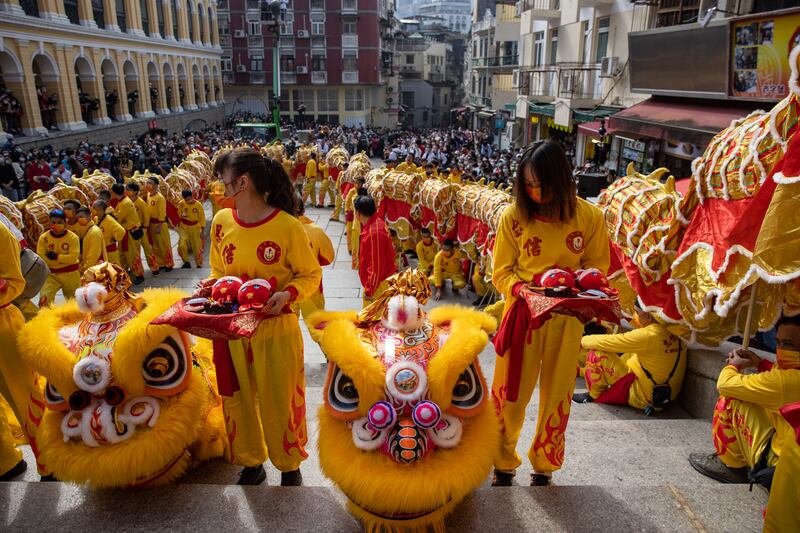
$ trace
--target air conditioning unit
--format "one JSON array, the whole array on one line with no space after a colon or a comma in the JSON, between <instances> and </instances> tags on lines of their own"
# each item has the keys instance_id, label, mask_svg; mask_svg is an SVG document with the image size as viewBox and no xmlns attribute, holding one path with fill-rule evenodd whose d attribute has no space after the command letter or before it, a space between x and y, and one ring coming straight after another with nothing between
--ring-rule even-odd
<instances>
[{"instance_id":1,"label":"air conditioning unit","mask_svg":"<svg viewBox=\"0 0 800 533\"><path fill-rule=\"evenodd\" d=\"M240 64L236 66L236 71L242 73L246 72L246 66L242 64Z\"/></svg>"},{"instance_id":2,"label":"air conditioning unit","mask_svg":"<svg viewBox=\"0 0 800 533\"><path fill-rule=\"evenodd\" d=\"M559 91L562 95L565 93L572 93L574 89L574 78L571 72L562 72L560 80L560 86Z\"/></svg>"},{"instance_id":3,"label":"air conditioning unit","mask_svg":"<svg viewBox=\"0 0 800 533\"><path fill-rule=\"evenodd\" d=\"M602 58L600 73L600 77L616 77L619 73L619 57L612 56Z\"/></svg>"},{"instance_id":4,"label":"air conditioning unit","mask_svg":"<svg viewBox=\"0 0 800 533\"><path fill-rule=\"evenodd\" d=\"M297 33L297 37L300 38L309 38L310 35L308 30L299 30Z\"/></svg>"},{"instance_id":5,"label":"air conditioning unit","mask_svg":"<svg viewBox=\"0 0 800 533\"><path fill-rule=\"evenodd\" d=\"M245 31L240 29L236 29L238 30L235 30L234 35L235 38L245 38L246 36Z\"/></svg>"},{"instance_id":6,"label":"air conditioning unit","mask_svg":"<svg viewBox=\"0 0 800 533\"><path fill-rule=\"evenodd\" d=\"M297 66L296 69L296 73L299 74L308 74L308 67L306 66Z\"/></svg>"},{"instance_id":7,"label":"air conditioning unit","mask_svg":"<svg viewBox=\"0 0 800 533\"><path fill-rule=\"evenodd\" d=\"M515 69L512 73L512 88L519 88L519 85L520 73L519 69Z\"/></svg>"}]
</instances>

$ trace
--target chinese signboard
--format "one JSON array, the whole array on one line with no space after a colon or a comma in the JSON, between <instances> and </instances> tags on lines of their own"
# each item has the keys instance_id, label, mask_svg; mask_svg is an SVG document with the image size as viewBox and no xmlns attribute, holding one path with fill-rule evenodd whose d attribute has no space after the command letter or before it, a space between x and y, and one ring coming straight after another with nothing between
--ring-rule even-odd
<instances>
[{"instance_id":1,"label":"chinese signboard","mask_svg":"<svg viewBox=\"0 0 800 533\"><path fill-rule=\"evenodd\" d=\"M765 17L732 23L731 86L731 97L777 100L788 95L788 83L791 72L789 64L789 56L792 48L800 44L800 13L791 13L786 15Z\"/></svg>"}]
</instances>

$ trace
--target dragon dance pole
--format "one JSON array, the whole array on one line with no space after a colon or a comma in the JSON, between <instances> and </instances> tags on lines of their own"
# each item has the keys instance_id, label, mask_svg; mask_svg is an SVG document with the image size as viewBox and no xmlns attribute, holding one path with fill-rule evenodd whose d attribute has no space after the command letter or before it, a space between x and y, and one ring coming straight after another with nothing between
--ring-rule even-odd
<instances>
[{"instance_id":1,"label":"dragon dance pole","mask_svg":"<svg viewBox=\"0 0 800 533\"><path fill-rule=\"evenodd\" d=\"M753 318L755 303L757 296L757 281L753 284L749 300L745 327L743 335L742 347L745 349L749 348L753 327Z\"/></svg>"}]
</instances>

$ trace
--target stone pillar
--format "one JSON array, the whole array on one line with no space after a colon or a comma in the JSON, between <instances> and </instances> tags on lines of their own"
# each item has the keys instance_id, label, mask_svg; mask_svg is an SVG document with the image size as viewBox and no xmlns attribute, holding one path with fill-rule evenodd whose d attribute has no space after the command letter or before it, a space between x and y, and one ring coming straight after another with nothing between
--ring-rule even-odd
<instances>
[{"instance_id":1,"label":"stone pillar","mask_svg":"<svg viewBox=\"0 0 800 533\"><path fill-rule=\"evenodd\" d=\"M127 27L127 31L129 34L146 37L142 27L142 16L140 6L140 0L125 0Z\"/></svg>"},{"instance_id":2,"label":"stone pillar","mask_svg":"<svg viewBox=\"0 0 800 533\"><path fill-rule=\"evenodd\" d=\"M225 102L224 97L224 86L222 82L221 65L222 64L218 63L217 75L215 77L215 83L219 89L219 93L216 97L216 101L218 105L224 105Z\"/></svg>"},{"instance_id":3,"label":"stone pillar","mask_svg":"<svg viewBox=\"0 0 800 533\"><path fill-rule=\"evenodd\" d=\"M189 34L188 21L188 16L186 0L176 0L176 15L178 18L178 40L185 43L191 43L191 39Z\"/></svg>"},{"instance_id":4,"label":"stone pillar","mask_svg":"<svg viewBox=\"0 0 800 533\"><path fill-rule=\"evenodd\" d=\"M149 83L149 75L146 66L145 55L138 55L131 59L136 63L139 72L139 76L137 81L140 97L136 114L137 118L147 118L155 116L150 98Z\"/></svg>"},{"instance_id":5,"label":"stone pillar","mask_svg":"<svg viewBox=\"0 0 800 533\"><path fill-rule=\"evenodd\" d=\"M193 31L191 37L191 39L194 43L198 44L202 42L201 29L201 19L198 12L197 6L195 5L191 13L193 24ZM193 2L193 0L186 0L189 2Z\"/></svg>"},{"instance_id":6,"label":"stone pillar","mask_svg":"<svg viewBox=\"0 0 800 533\"><path fill-rule=\"evenodd\" d=\"M219 36L219 30L217 14L214 10L212 13L213 17L211 21L211 42L214 47L220 47Z\"/></svg>"},{"instance_id":7,"label":"stone pillar","mask_svg":"<svg viewBox=\"0 0 800 533\"><path fill-rule=\"evenodd\" d=\"M93 97L98 99L100 103L99 108L92 117L92 122L97 125L109 125L111 121L105 100L105 89L103 83L101 64L102 57L98 57L100 54L95 54L93 63L95 75L93 77L81 78L83 89Z\"/></svg>"},{"instance_id":8,"label":"stone pillar","mask_svg":"<svg viewBox=\"0 0 800 533\"><path fill-rule=\"evenodd\" d=\"M21 16L25 16L25 13L19 3L19 0L0 0L0 12L13 15Z\"/></svg>"},{"instance_id":9,"label":"stone pillar","mask_svg":"<svg viewBox=\"0 0 800 533\"><path fill-rule=\"evenodd\" d=\"M163 37L160 32L158 24L159 17L158 8L158 4L156 0L147 0L147 5L149 12L149 24L150 36L156 38Z\"/></svg>"},{"instance_id":10,"label":"stone pillar","mask_svg":"<svg viewBox=\"0 0 800 533\"><path fill-rule=\"evenodd\" d=\"M174 7L174 0L162 0L162 5L164 17L164 34L162 37L168 40L176 40L177 38L173 31L173 20L176 15Z\"/></svg>"},{"instance_id":11,"label":"stone pillar","mask_svg":"<svg viewBox=\"0 0 800 533\"><path fill-rule=\"evenodd\" d=\"M159 71L159 75L157 80L149 80L159 91L157 102L157 106L156 113L162 115L171 113L167 105L166 96L166 86L163 65L158 67Z\"/></svg>"},{"instance_id":12,"label":"stone pillar","mask_svg":"<svg viewBox=\"0 0 800 533\"><path fill-rule=\"evenodd\" d=\"M172 98L171 106L170 108L171 112L183 112L184 110L180 103L179 80L175 64L171 64L173 73L168 79L165 75L165 82L171 86L173 91Z\"/></svg>"},{"instance_id":13,"label":"stone pillar","mask_svg":"<svg viewBox=\"0 0 800 533\"><path fill-rule=\"evenodd\" d=\"M56 45L58 69L61 74L58 78L59 96L60 105L63 106L64 117L64 121L59 120L58 125L59 129L68 131L84 129L87 127L81 116L74 64L74 54L72 46Z\"/></svg>"},{"instance_id":14,"label":"stone pillar","mask_svg":"<svg viewBox=\"0 0 800 533\"><path fill-rule=\"evenodd\" d=\"M79 0L78 6L80 23L83 26L93 28L97 28L92 9L91 0Z\"/></svg>"},{"instance_id":15,"label":"stone pillar","mask_svg":"<svg viewBox=\"0 0 800 533\"><path fill-rule=\"evenodd\" d=\"M197 93L198 93L199 100L197 103L198 107L205 109L209 107L207 101L205 94L205 87L206 79L201 69L200 78L195 80Z\"/></svg>"},{"instance_id":16,"label":"stone pillar","mask_svg":"<svg viewBox=\"0 0 800 533\"><path fill-rule=\"evenodd\" d=\"M210 29L210 23L208 14L208 10L203 5L202 22L203 37L202 41L205 46L211 46Z\"/></svg>"},{"instance_id":17,"label":"stone pillar","mask_svg":"<svg viewBox=\"0 0 800 533\"><path fill-rule=\"evenodd\" d=\"M195 81L191 63L187 69L187 77L184 83L184 88L186 92L186 103L187 101L186 110L197 110L198 108L194 95L195 89Z\"/></svg>"},{"instance_id":18,"label":"stone pillar","mask_svg":"<svg viewBox=\"0 0 800 533\"><path fill-rule=\"evenodd\" d=\"M116 117L118 121L124 122L133 120L133 118L128 107L127 98L127 86L123 67L125 56L116 53L114 58L118 74L114 80L112 76L112 79L115 84L115 88L119 97L117 117Z\"/></svg>"},{"instance_id":19,"label":"stone pillar","mask_svg":"<svg viewBox=\"0 0 800 533\"><path fill-rule=\"evenodd\" d=\"M118 24L116 9L116 0L103 0L104 14L106 30L120 32L121 30Z\"/></svg>"},{"instance_id":20,"label":"stone pillar","mask_svg":"<svg viewBox=\"0 0 800 533\"><path fill-rule=\"evenodd\" d=\"M24 134L32 137L45 136L49 133L44 127L39 107L31 58L35 49L31 46L29 41L18 40L19 50L19 57L23 70L23 74L3 74L3 80L6 86L20 102L22 106L21 126Z\"/></svg>"},{"instance_id":21,"label":"stone pillar","mask_svg":"<svg viewBox=\"0 0 800 533\"><path fill-rule=\"evenodd\" d=\"M71 24L71 22L65 13L63 2L60 0L39 0L39 15L41 19L64 24Z\"/></svg>"}]
</instances>

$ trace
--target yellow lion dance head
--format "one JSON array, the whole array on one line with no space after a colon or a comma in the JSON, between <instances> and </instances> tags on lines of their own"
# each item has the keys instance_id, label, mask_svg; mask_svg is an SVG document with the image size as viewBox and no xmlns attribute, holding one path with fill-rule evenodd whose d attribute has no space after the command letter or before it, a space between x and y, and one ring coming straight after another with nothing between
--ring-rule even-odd
<instances>
[{"instance_id":1,"label":"yellow lion dance head","mask_svg":"<svg viewBox=\"0 0 800 533\"><path fill-rule=\"evenodd\" d=\"M169 326L149 324L182 296L181 292L169 289L151 289L137 297L127 291L131 283L126 273L116 265L105 263L86 270L82 279L83 287L76 292L76 300L43 311L25 326L18 336L21 355L47 380L45 391L46 409L37 436L42 461L59 480L90 484L95 487L145 486L171 482L183 474L194 462L223 455L225 445L224 421L211 365L193 346L189 335Z\"/></svg>"},{"instance_id":2,"label":"yellow lion dance head","mask_svg":"<svg viewBox=\"0 0 800 533\"><path fill-rule=\"evenodd\" d=\"M357 314L319 312L311 318L313 326L322 330L321 346L330 361L324 393L324 406L320 409L319 448L322 471L348 496L350 510L369 531L420 531L431 527L443 531L445 516L465 497L487 478L499 447L500 429L477 358L496 325L494 319L480 312L456 306L441 306L426 314L422 307L431 292L426 277L415 271L406 271L390 278L390 288L377 301Z\"/></svg>"}]
</instances>

